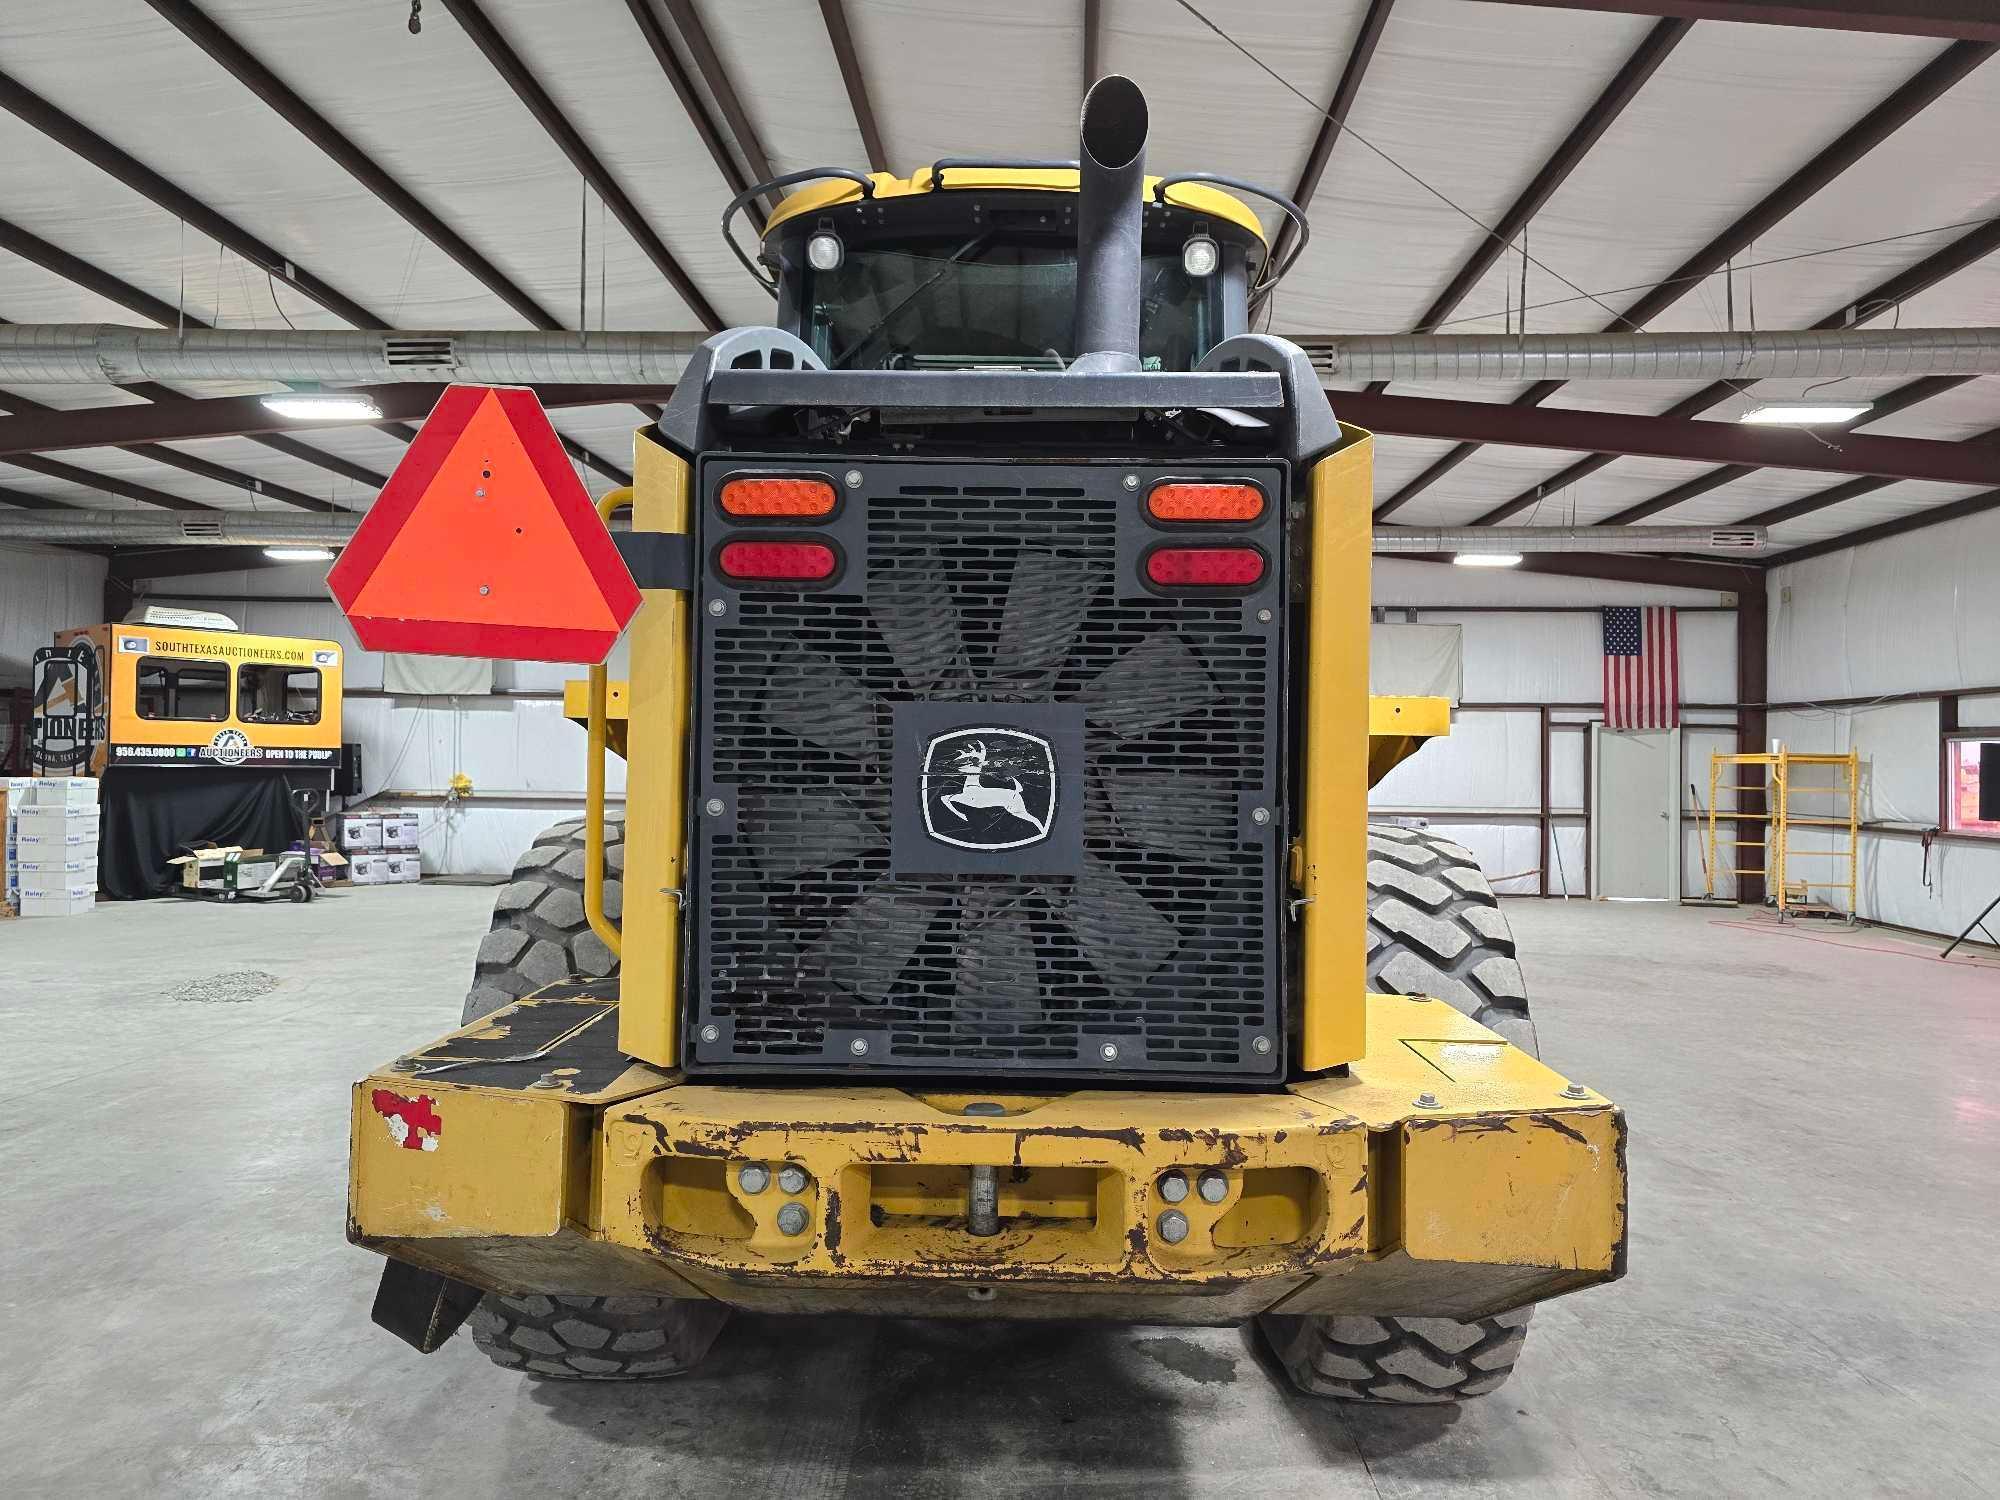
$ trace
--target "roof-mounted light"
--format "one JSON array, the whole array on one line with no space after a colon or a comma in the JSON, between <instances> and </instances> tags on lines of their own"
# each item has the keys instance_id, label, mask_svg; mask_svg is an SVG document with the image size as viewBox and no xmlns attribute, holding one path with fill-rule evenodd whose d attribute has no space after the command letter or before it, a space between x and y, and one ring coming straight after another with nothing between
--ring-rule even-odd
<instances>
[{"instance_id":1,"label":"roof-mounted light","mask_svg":"<svg viewBox=\"0 0 2000 1500\"><path fill-rule=\"evenodd\" d=\"M1217 241L1206 232L1198 231L1186 240L1183 247L1182 259L1184 272L1191 278L1200 279L1210 276L1218 269L1220 262L1220 250Z\"/></svg>"}]
</instances>

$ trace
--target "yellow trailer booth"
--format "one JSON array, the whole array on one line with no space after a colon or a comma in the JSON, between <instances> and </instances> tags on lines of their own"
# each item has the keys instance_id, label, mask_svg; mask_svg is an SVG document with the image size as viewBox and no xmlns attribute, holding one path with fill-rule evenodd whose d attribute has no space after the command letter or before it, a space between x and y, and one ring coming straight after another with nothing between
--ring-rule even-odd
<instances>
[{"instance_id":1,"label":"yellow trailer booth","mask_svg":"<svg viewBox=\"0 0 2000 1500\"><path fill-rule=\"evenodd\" d=\"M36 655L31 761L37 774L101 777L100 882L105 895L130 898L162 893L174 884L167 862L185 844L206 840L280 849L303 835L307 818L323 808L340 755L343 648L333 641L144 623L94 625L64 631Z\"/></svg>"}]
</instances>

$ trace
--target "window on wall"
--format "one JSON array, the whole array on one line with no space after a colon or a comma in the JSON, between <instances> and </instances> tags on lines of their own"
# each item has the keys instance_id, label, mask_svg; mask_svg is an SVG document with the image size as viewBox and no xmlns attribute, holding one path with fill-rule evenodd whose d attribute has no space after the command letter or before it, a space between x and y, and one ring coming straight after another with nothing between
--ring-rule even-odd
<instances>
[{"instance_id":1,"label":"window on wall","mask_svg":"<svg viewBox=\"0 0 2000 1500\"><path fill-rule=\"evenodd\" d=\"M1948 740L1947 767L1947 830L2000 837L2000 818L1980 818L1982 767L1990 769L2000 778L2000 738L1969 738ZM1988 790L1989 809L2000 793Z\"/></svg>"},{"instance_id":2,"label":"window on wall","mask_svg":"<svg viewBox=\"0 0 2000 1500\"><path fill-rule=\"evenodd\" d=\"M319 723L321 713L321 674L314 669L267 664L245 664L238 669L237 717L245 723L307 725Z\"/></svg>"},{"instance_id":3,"label":"window on wall","mask_svg":"<svg viewBox=\"0 0 2000 1500\"><path fill-rule=\"evenodd\" d=\"M177 721L217 722L227 719L229 706L229 669L224 663L149 657L142 657L136 668L136 712L141 719Z\"/></svg>"}]
</instances>

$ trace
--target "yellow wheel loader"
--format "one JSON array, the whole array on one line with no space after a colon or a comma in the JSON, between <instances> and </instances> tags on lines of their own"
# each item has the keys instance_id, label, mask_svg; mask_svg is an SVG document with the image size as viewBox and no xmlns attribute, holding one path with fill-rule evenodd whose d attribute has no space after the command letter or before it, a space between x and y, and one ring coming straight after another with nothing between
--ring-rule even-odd
<instances>
[{"instance_id":1,"label":"yellow wheel loader","mask_svg":"<svg viewBox=\"0 0 2000 1500\"><path fill-rule=\"evenodd\" d=\"M1366 826L1370 782L1450 724L1443 701L1369 697L1370 436L1339 423L1301 350L1248 329L1284 269L1240 195L1259 194L1308 229L1281 197L1212 175L1146 176L1144 98L1116 76L1090 90L1077 162L945 160L909 179L838 171L793 174L748 266L775 296L775 324L711 337L635 443L634 484L603 505L637 599L622 682L595 665L569 705L589 731L589 815L542 835L501 893L458 1030L383 1067L354 1088L348 1237L387 1258L375 1319L425 1352L464 1324L491 1359L538 1377L675 1376L700 1361L734 1309L1218 1325L1254 1319L1302 1390L1358 1400L1443 1402L1493 1389L1513 1368L1536 1302L1621 1276L1626 1246L1625 1121L1616 1106L1541 1063L1506 917L1468 854L1424 831ZM499 461L485 453L463 516L462 557L500 557L509 528L483 522ZM625 816L604 815L606 747L626 760Z\"/></svg>"}]
</instances>

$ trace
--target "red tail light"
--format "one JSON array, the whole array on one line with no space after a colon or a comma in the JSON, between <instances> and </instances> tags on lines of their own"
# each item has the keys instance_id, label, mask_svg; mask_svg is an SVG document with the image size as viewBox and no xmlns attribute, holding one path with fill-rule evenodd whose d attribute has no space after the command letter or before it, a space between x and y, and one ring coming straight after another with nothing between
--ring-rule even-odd
<instances>
[{"instance_id":1,"label":"red tail light","mask_svg":"<svg viewBox=\"0 0 2000 1500\"><path fill-rule=\"evenodd\" d=\"M832 577L838 562L831 546L817 542L736 540L723 545L719 558L720 571L732 579L763 581L818 581Z\"/></svg>"},{"instance_id":2,"label":"red tail light","mask_svg":"<svg viewBox=\"0 0 2000 1500\"><path fill-rule=\"evenodd\" d=\"M1257 549L1245 547L1158 547L1148 554L1145 565L1147 577L1155 586L1166 588L1247 588L1261 582L1265 569L1265 558Z\"/></svg>"},{"instance_id":3,"label":"red tail light","mask_svg":"<svg viewBox=\"0 0 2000 1500\"><path fill-rule=\"evenodd\" d=\"M1245 523L1257 520L1264 511L1264 495L1256 487L1244 484L1171 482L1157 486L1147 496L1148 511L1157 520L1168 522L1212 522Z\"/></svg>"},{"instance_id":4,"label":"red tail light","mask_svg":"<svg viewBox=\"0 0 2000 1500\"><path fill-rule=\"evenodd\" d=\"M731 478L721 487L720 504L726 514L746 518L821 518L832 514L836 498L833 486L823 479L793 476Z\"/></svg>"}]
</instances>

